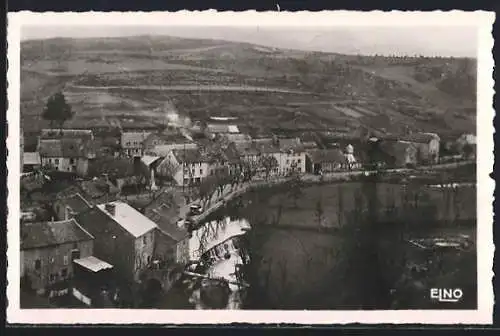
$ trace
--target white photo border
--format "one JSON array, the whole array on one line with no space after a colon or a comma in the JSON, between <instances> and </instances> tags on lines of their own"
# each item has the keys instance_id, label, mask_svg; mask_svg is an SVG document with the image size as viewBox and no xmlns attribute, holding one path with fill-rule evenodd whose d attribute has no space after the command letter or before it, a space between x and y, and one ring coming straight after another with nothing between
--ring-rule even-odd
<instances>
[{"instance_id":1,"label":"white photo border","mask_svg":"<svg viewBox=\"0 0 500 336\"><path fill-rule=\"evenodd\" d=\"M495 19L495 13L482 11L470 12L457 11L411 12L394 11L390 12L377 11L367 12L343 11L301 12L220 12L211 10L199 12L180 11L176 12L88 12L44 13L26 12L8 13L8 75L8 108L7 115L8 127L7 150L8 183L7 258L8 262L7 277L7 322L30 324L194 324L267 323L304 324L308 325L361 323L374 324L491 324L493 312L493 218L493 194L496 182L488 176L493 170L493 132L493 97L494 91L492 50L493 46L492 26ZM386 26L477 26L478 38L477 134L478 141L477 158L477 207L478 310L455 310L317 311L254 311L250 310L234 311L213 311L195 310L187 312L182 310L99 309L20 309L19 304L20 287L19 282L20 245L19 238L20 196L19 190L20 154L20 52L21 30L23 26L49 25L54 26L121 26L125 25L144 26L240 26L297 27L298 22L302 30L309 27Z\"/></svg>"}]
</instances>

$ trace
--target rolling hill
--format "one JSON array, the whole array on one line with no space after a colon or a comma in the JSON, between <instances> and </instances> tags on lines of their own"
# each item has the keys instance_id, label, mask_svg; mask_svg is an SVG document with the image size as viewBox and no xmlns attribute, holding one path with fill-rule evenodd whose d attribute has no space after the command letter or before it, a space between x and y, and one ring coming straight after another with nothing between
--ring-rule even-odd
<instances>
[{"instance_id":1,"label":"rolling hill","mask_svg":"<svg viewBox=\"0 0 500 336\"><path fill-rule=\"evenodd\" d=\"M355 130L364 125L383 131L398 132L408 126L415 130L444 133L475 132L476 106L476 63L475 59L408 57L358 56L271 48L251 44L216 40L189 39L164 36L136 36L138 37L73 39L64 38L24 41L21 45L21 113L23 126L27 132L34 132L45 124L40 115L46 100L53 93L62 90L76 113L75 118L67 124L71 127L115 126L117 120L124 126L164 123L166 113L173 109L191 118L200 120L214 114L237 115L243 123L258 129L274 127L302 127L314 129L342 129Z\"/></svg>"}]
</instances>

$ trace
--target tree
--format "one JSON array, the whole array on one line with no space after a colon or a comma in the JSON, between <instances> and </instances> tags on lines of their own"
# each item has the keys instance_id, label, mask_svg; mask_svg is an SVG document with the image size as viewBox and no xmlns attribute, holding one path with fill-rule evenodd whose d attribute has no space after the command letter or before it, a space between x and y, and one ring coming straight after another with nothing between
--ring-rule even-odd
<instances>
[{"instance_id":1,"label":"tree","mask_svg":"<svg viewBox=\"0 0 500 336\"><path fill-rule=\"evenodd\" d=\"M303 194L302 187L302 182L301 184L300 176L296 175L289 183L288 193L293 200L294 202L294 207L297 208L298 206L297 202Z\"/></svg>"},{"instance_id":2,"label":"tree","mask_svg":"<svg viewBox=\"0 0 500 336\"><path fill-rule=\"evenodd\" d=\"M274 169L278 167L278 163L277 159L273 156L262 156L260 160L260 165L264 168L265 172L265 179L268 180L270 175Z\"/></svg>"},{"instance_id":3,"label":"tree","mask_svg":"<svg viewBox=\"0 0 500 336\"><path fill-rule=\"evenodd\" d=\"M62 127L65 122L73 117L73 112L70 105L67 103L65 98L62 92L58 92L49 98L43 111L42 115L43 119L48 120L52 129L54 124L59 126L62 131Z\"/></svg>"},{"instance_id":4,"label":"tree","mask_svg":"<svg viewBox=\"0 0 500 336\"><path fill-rule=\"evenodd\" d=\"M472 145L468 143L465 143L462 149L465 159L470 159L472 157L474 150Z\"/></svg>"},{"instance_id":5,"label":"tree","mask_svg":"<svg viewBox=\"0 0 500 336\"><path fill-rule=\"evenodd\" d=\"M319 225L321 227L323 219L324 211L323 207L322 202L321 200L318 200L316 204L316 208L315 213L318 223L318 227Z\"/></svg>"}]
</instances>

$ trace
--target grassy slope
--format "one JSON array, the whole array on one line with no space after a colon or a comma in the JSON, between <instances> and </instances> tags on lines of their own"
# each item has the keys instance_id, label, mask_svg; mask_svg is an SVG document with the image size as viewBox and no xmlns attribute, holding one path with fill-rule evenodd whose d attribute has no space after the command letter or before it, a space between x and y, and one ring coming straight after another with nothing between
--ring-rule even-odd
<instances>
[{"instance_id":1,"label":"grassy slope","mask_svg":"<svg viewBox=\"0 0 500 336\"><path fill-rule=\"evenodd\" d=\"M455 79L462 69L461 60L439 59L411 59L407 60L378 57L360 57L265 48L243 43L207 40L184 39L171 37L143 37L128 38L86 39L58 39L22 42L21 112L25 122L37 119L48 96L61 89L66 93L77 115L71 126L88 126L98 123L109 124L109 117L131 118L131 122L154 122L163 117L165 101L173 102L179 111L195 118L202 118L209 114L220 113L239 115L246 123L264 127L271 125L292 126L299 123L314 128L344 126L355 129L359 124L380 125L379 128L398 131L406 124L425 131L475 130L474 93L467 95L444 92L439 86L440 76L418 81L414 78L416 73L435 68ZM303 95L283 93L226 92L222 91L210 92L162 91L166 86L195 85L256 86L260 88L303 91ZM112 90L94 90L88 86L119 86ZM119 87L138 85L149 89L141 91ZM31 123L26 128L43 126L43 123Z\"/></svg>"}]
</instances>

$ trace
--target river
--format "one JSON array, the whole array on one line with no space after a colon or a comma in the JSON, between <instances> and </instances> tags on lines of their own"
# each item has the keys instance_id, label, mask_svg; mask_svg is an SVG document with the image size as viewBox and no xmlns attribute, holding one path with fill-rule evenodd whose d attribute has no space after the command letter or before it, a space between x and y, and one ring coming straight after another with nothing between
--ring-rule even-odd
<instances>
[{"instance_id":1,"label":"river","mask_svg":"<svg viewBox=\"0 0 500 336\"><path fill-rule=\"evenodd\" d=\"M207 220L220 219L229 215L233 218L246 218L252 225L252 229L246 236L251 261L247 270L248 280L251 286L243 309L389 309L394 303L389 294L378 297L367 297L377 290L388 293L393 290L404 271L404 264L414 257L407 257L414 251L407 243L407 239L417 236L446 236L466 233L475 235L475 186L450 189L423 188L410 191L399 185L381 183L376 187L378 219L390 224L373 229L360 226L362 220L359 214L367 208L366 187L359 183L344 183L303 187L296 201L286 187L277 187L252 191L230 202L227 207L214 213ZM450 262L437 274L430 276L434 280L443 277L457 268L456 255L449 254ZM427 308L426 304L417 294L416 298L407 299L405 308L418 307ZM458 277L465 281L463 287L470 286L476 280L469 274L463 274ZM372 252L360 253L364 249L374 249L378 257L371 256ZM370 278L378 279L367 285ZM470 261L463 269L471 268Z\"/></svg>"}]
</instances>

